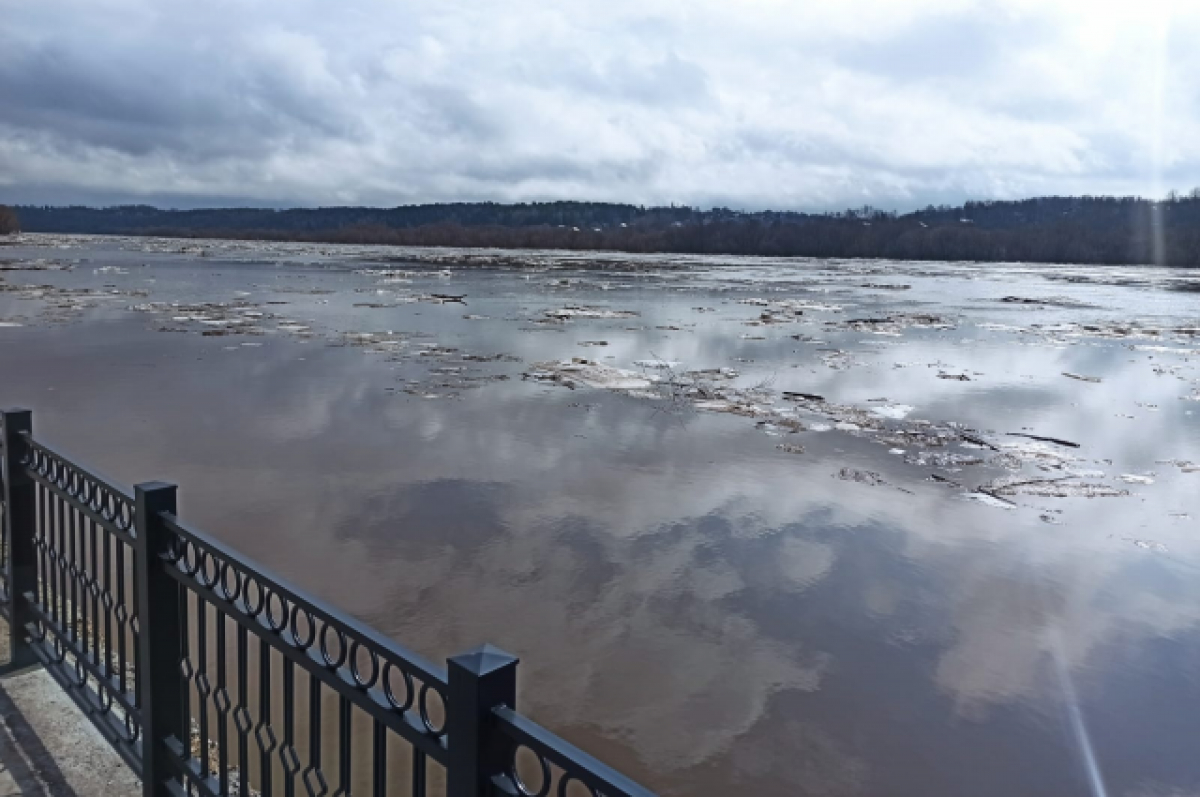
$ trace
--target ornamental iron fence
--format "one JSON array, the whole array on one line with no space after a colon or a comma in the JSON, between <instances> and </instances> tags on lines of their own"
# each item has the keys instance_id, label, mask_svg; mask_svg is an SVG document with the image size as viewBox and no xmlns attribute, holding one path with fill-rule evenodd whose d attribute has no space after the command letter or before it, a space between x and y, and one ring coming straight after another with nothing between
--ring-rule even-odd
<instances>
[{"instance_id":1,"label":"ornamental iron fence","mask_svg":"<svg viewBox=\"0 0 1200 797\"><path fill-rule=\"evenodd\" d=\"M217 797L306 793L479 797L483 795L653 797L652 793L517 712L516 658L487 644L453 658L441 667L281 579L177 517L176 486L158 482L137 484L131 492L79 465L33 435L31 411L16 409L0 413L0 503L0 613L8 622L11 655L7 670L44 666L139 778L145 796L190 795Z\"/></svg>"}]
</instances>

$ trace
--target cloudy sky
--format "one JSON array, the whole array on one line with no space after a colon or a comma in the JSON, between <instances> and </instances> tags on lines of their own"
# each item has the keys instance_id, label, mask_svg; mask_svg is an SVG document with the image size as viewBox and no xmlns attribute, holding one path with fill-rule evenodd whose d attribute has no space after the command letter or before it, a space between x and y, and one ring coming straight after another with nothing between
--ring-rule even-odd
<instances>
[{"instance_id":1,"label":"cloudy sky","mask_svg":"<svg viewBox=\"0 0 1200 797\"><path fill-rule=\"evenodd\" d=\"M757 208L835 209L866 204L904 209L924 204L1054 193L1160 193L1200 186L1200 4L1191 0L564 0L553 3L522 0L0 0L0 202L149 202L167 206L395 204L436 201L581 199Z\"/></svg>"}]
</instances>

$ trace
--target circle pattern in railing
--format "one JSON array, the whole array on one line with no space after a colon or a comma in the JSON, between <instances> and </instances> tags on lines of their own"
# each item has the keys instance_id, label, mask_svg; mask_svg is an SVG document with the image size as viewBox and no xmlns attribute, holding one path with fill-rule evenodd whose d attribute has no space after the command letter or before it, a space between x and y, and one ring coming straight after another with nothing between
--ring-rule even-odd
<instances>
[{"instance_id":1,"label":"circle pattern in railing","mask_svg":"<svg viewBox=\"0 0 1200 797\"><path fill-rule=\"evenodd\" d=\"M376 642L358 637L353 630L307 603L295 599L262 576L246 570L238 562L227 560L219 553L178 532L170 536L159 558L192 580L188 587L224 611L235 613L258 623L264 635L268 634L294 650L305 653L314 666L336 672L376 706L403 715L416 709L421 729L431 738L440 738L445 735L446 694L444 684L410 671L404 660L392 656Z\"/></svg>"},{"instance_id":2,"label":"circle pattern in railing","mask_svg":"<svg viewBox=\"0 0 1200 797\"><path fill-rule=\"evenodd\" d=\"M86 507L108 524L122 532L131 533L134 523L134 509L130 499L35 443L30 443L26 466L28 470L52 484L65 495Z\"/></svg>"}]
</instances>

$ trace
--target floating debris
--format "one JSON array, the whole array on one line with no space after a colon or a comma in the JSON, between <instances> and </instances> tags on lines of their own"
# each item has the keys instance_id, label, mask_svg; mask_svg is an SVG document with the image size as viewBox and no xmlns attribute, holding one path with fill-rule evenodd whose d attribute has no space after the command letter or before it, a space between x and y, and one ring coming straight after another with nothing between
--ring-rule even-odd
<instances>
[{"instance_id":1,"label":"floating debris","mask_svg":"<svg viewBox=\"0 0 1200 797\"><path fill-rule=\"evenodd\" d=\"M844 467L835 474L836 478L845 481L849 481L864 484L870 486L879 486L889 484L886 480L877 473L848 467Z\"/></svg>"},{"instance_id":2,"label":"floating debris","mask_svg":"<svg viewBox=\"0 0 1200 797\"><path fill-rule=\"evenodd\" d=\"M646 376L638 372L622 369L581 358L575 358L568 360L535 363L528 371L523 374L523 378L541 381L555 382L573 389L578 386L614 390L644 390L653 386L658 378Z\"/></svg>"},{"instance_id":3,"label":"floating debris","mask_svg":"<svg viewBox=\"0 0 1200 797\"><path fill-rule=\"evenodd\" d=\"M987 448L996 451L1001 450L999 446L989 442L980 436L972 434L968 432L960 432L959 435L963 440L969 443L982 448Z\"/></svg>"},{"instance_id":4,"label":"floating debris","mask_svg":"<svg viewBox=\"0 0 1200 797\"><path fill-rule=\"evenodd\" d=\"M1011 433L1010 431L1009 436L1021 437L1037 441L1050 443L1061 446L1075 448L1080 448L1080 444L1058 438L1042 436L1024 433Z\"/></svg>"},{"instance_id":5,"label":"floating debris","mask_svg":"<svg viewBox=\"0 0 1200 797\"><path fill-rule=\"evenodd\" d=\"M1130 542L1137 547L1142 549L1160 553L1168 553L1169 549L1163 544L1152 540L1132 538L1121 538L1124 540Z\"/></svg>"},{"instance_id":6,"label":"floating debris","mask_svg":"<svg viewBox=\"0 0 1200 797\"><path fill-rule=\"evenodd\" d=\"M962 454L954 452L936 451L919 451L912 453L905 454L904 461L909 464L924 467L932 466L954 472L961 471L963 467L984 464L983 458L968 454Z\"/></svg>"},{"instance_id":7,"label":"floating debris","mask_svg":"<svg viewBox=\"0 0 1200 797\"><path fill-rule=\"evenodd\" d=\"M899 420L907 417L915 408L909 405L897 404L894 405L891 404L883 406L870 408L872 413L884 418Z\"/></svg>"},{"instance_id":8,"label":"floating debris","mask_svg":"<svg viewBox=\"0 0 1200 797\"><path fill-rule=\"evenodd\" d=\"M834 370L845 370L856 364L851 354L847 352L839 350L835 350L822 355L820 359L825 366Z\"/></svg>"},{"instance_id":9,"label":"floating debris","mask_svg":"<svg viewBox=\"0 0 1200 797\"><path fill-rule=\"evenodd\" d=\"M559 320L567 320L580 318L589 319L623 319L639 317L639 312L624 310L615 310L607 308L575 306L570 306L555 310L548 310L543 313L548 318Z\"/></svg>"},{"instance_id":10,"label":"floating debris","mask_svg":"<svg viewBox=\"0 0 1200 797\"><path fill-rule=\"evenodd\" d=\"M766 433L774 435L787 434L791 434L806 431L807 427L799 420L787 418L781 418L771 421L761 421L756 424L756 428Z\"/></svg>"},{"instance_id":11,"label":"floating debris","mask_svg":"<svg viewBox=\"0 0 1200 797\"><path fill-rule=\"evenodd\" d=\"M985 492L996 497L1022 495L1063 498L1078 497L1092 498L1107 497L1126 497L1130 491L1116 488L1106 484L1081 482L1075 474L1061 477L1045 479L1027 479L1022 477L998 478L989 484L977 488L977 492Z\"/></svg>"},{"instance_id":12,"label":"floating debris","mask_svg":"<svg viewBox=\"0 0 1200 797\"><path fill-rule=\"evenodd\" d=\"M1000 302L1010 304L1084 309L1096 306L1065 297L1034 298L1014 296L1006 296L999 299Z\"/></svg>"},{"instance_id":13,"label":"floating debris","mask_svg":"<svg viewBox=\"0 0 1200 797\"><path fill-rule=\"evenodd\" d=\"M978 491L965 494L965 498L990 506L1008 510L1016 508L1017 505L1013 502L984 491Z\"/></svg>"},{"instance_id":14,"label":"floating debris","mask_svg":"<svg viewBox=\"0 0 1200 797\"><path fill-rule=\"evenodd\" d=\"M460 360L466 362L498 362L517 363L522 362L520 358L513 355L501 353L493 354L482 354L466 353L459 356Z\"/></svg>"},{"instance_id":15,"label":"floating debris","mask_svg":"<svg viewBox=\"0 0 1200 797\"><path fill-rule=\"evenodd\" d=\"M907 328L930 329L953 329L957 325L950 318L926 313L895 313L879 318L859 318L842 321L827 321L826 328L848 329L876 334L900 335Z\"/></svg>"},{"instance_id":16,"label":"floating debris","mask_svg":"<svg viewBox=\"0 0 1200 797\"><path fill-rule=\"evenodd\" d=\"M789 312L801 314L805 311L824 312L836 313L841 312L843 308L837 305L828 304L797 299L790 299L772 300L756 297L737 300L739 304L768 307L781 312Z\"/></svg>"},{"instance_id":17,"label":"floating debris","mask_svg":"<svg viewBox=\"0 0 1200 797\"><path fill-rule=\"evenodd\" d=\"M781 443L776 446L777 449L791 454L802 454L806 451L803 446L795 444Z\"/></svg>"}]
</instances>

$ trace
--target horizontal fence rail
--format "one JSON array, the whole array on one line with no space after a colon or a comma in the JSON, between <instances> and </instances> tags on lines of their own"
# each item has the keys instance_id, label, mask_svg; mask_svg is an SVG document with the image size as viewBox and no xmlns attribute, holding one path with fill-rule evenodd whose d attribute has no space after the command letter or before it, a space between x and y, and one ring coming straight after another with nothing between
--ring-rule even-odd
<instances>
[{"instance_id":1,"label":"horizontal fence rail","mask_svg":"<svg viewBox=\"0 0 1200 797\"><path fill-rule=\"evenodd\" d=\"M145 797L326 794L566 797L653 797L652 793L517 713L516 658L487 644L437 665L288 583L177 517L175 485L144 482L130 492L84 468L34 436L29 410L5 410L0 417L0 614L9 622L11 669L43 665L141 779Z\"/></svg>"}]
</instances>

